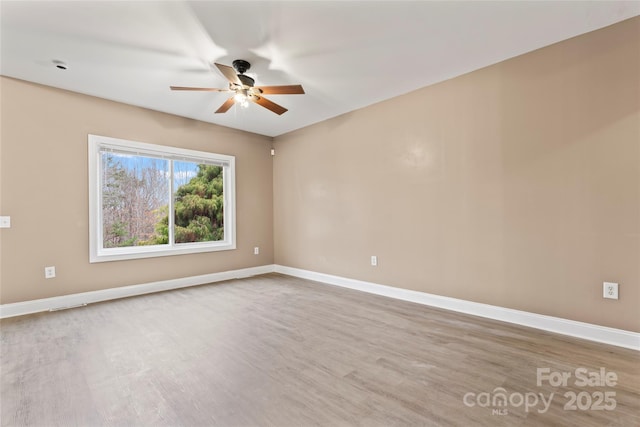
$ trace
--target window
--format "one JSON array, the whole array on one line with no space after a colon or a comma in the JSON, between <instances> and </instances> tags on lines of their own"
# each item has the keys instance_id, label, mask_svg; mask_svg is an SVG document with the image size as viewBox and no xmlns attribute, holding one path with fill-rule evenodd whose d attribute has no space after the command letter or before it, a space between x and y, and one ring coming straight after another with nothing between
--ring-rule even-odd
<instances>
[{"instance_id":1,"label":"window","mask_svg":"<svg viewBox=\"0 0 640 427\"><path fill-rule=\"evenodd\" d=\"M88 135L89 148L90 262L100 262L223 250L235 249L235 157L92 135Z\"/></svg>"}]
</instances>

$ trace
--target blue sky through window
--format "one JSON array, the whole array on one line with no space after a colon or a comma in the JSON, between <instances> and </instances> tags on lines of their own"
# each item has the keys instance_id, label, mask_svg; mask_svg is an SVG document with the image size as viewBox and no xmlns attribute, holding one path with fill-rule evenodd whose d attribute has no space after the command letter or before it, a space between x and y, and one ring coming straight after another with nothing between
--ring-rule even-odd
<instances>
[{"instance_id":1,"label":"blue sky through window","mask_svg":"<svg viewBox=\"0 0 640 427\"><path fill-rule=\"evenodd\" d=\"M192 178L196 176L198 172L198 163L191 162L185 161L174 161L174 188L178 189L177 188L189 182Z\"/></svg>"},{"instance_id":2,"label":"blue sky through window","mask_svg":"<svg viewBox=\"0 0 640 427\"><path fill-rule=\"evenodd\" d=\"M168 179L169 175L169 161L165 159L118 153L109 153L114 162L119 164L127 170L135 173L138 178L142 178L141 171L145 169L152 169L164 172ZM174 171L174 187L176 188L189 182L192 178L196 176L198 171L198 163L187 161L173 161Z\"/></svg>"}]
</instances>

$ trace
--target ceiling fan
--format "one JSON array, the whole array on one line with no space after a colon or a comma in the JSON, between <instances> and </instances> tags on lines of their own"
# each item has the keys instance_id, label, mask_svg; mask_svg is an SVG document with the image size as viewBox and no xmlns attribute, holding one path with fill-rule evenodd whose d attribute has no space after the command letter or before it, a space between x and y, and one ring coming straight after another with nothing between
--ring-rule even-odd
<instances>
[{"instance_id":1,"label":"ceiling fan","mask_svg":"<svg viewBox=\"0 0 640 427\"><path fill-rule=\"evenodd\" d=\"M214 113L226 113L236 102L243 108L248 107L250 101L255 103L279 115L286 113L287 109L267 99L262 95L297 94L305 94L304 90L301 85L261 86L254 86L255 80L251 77L244 74L251 67L250 63L244 60L233 60L233 67L216 63L213 63L229 81L229 89L194 87L170 86L170 90L195 91L231 92L234 94L218 108Z\"/></svg>"}]
</instances>

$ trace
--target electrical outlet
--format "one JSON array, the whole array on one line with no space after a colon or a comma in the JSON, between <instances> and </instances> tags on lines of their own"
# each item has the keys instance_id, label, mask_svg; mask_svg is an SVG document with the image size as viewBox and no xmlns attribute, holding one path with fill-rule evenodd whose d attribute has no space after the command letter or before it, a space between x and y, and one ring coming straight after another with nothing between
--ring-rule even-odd
<instances>
[{"instance_id":1,"label":"electrical outlet","mask_svg":"<svg viewBox=\"0 0 640 427\"><path fill-rule=\"evenodd\" d=\"M259 255L259 247L254 247L254 255Z\"/></svg>"},{"instance_id":2,"label":"electrical outlet","mask_svg":"<svg viewBox=\"0 0 640 427\"><path fill-rule=\"evenodd\" d=\"M376 266L378 265L378 261L377 256L371 256L371 266Z\"/></svg>"},{"instance_id":3,"label":"electrical outlet","mask_svg":"<svg viewBox=\"0 0 640 427\"><path fill-rule=\"evenodd\" d=\"M44 272L45 270L45 277L46 279L55 278L56 276L55 266L51 266L49 267L45 267Z\"/></svg>"},{"instance_id":4,"label":"electrical outlet","mask_svg":"<svg viewBox=\"0 0 640 427\"><path fill-rule=\"evenodd\" d=\"M619 297L618 292L618 283L604 282L603 285L603 298L608 299L616 299L616 301Z\"/></svg>"}]
</instances>

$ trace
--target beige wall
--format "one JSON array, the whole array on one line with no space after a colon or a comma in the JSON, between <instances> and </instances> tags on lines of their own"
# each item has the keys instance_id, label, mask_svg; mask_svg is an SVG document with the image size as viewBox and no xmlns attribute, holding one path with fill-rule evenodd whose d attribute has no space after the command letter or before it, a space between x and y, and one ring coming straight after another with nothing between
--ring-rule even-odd
<instances>
[{"instance_id":1,"label":"beige wall","mask_svg":"<svg viewBox=\"0 0 640 427\"><path fill-rule=\"evenodd\" d=\"M274 168L275 260L278 264L640 332L640 68L640 17L610 27L276 138ZM602 281L620 282L620 301L602 299ZM371 254L379 256L379 267L369 266Z\"/></svg>"},{"instance_id":2,"label":"beige wall","mask_svg":"<svg viewBox=\"0 0 640 427\"><path fill-rule=\"evenodd\" d=\"M0 152L0 215L11 215L12 228L0 230L1 247L0 268L0 300L2 304L60 295L224 271L273 263L272 171L271 138L256 135L135 107L6 78L0 80L1 109ZM237 216L237 250L117 262L89 264L88 219L87 133L231 155L236 156ZM56 265L57 275L56 279L44 280L43 268ZM253 246L261 246L260 256L253 255Z\"/></svg>"}]
</instances>

